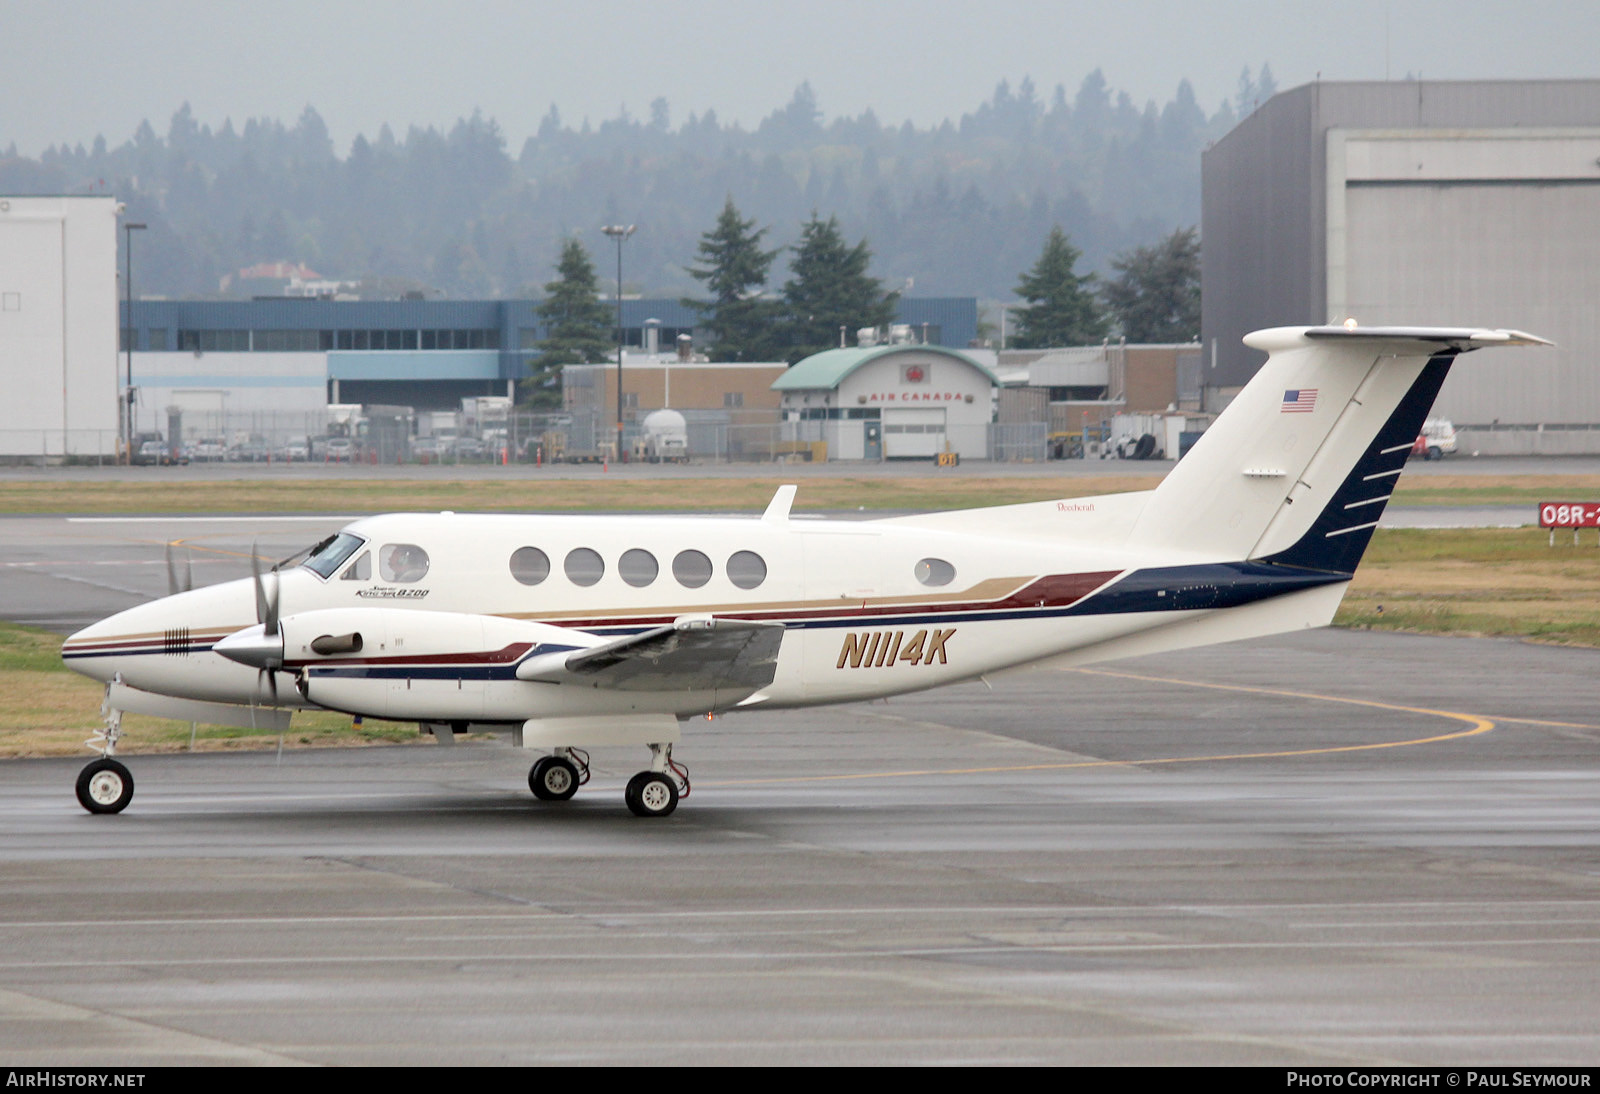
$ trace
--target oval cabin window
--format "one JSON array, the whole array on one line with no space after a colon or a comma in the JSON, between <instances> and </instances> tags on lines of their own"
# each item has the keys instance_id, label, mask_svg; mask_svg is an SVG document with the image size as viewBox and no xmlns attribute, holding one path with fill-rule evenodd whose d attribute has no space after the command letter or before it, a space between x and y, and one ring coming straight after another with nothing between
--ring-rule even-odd
<instances>
[{"instance_id":1,"label":"oval cabin window","mask_svg":"<svg viewBox=\"0 0 1600 1094\"><path fill-rule=\"evenodd\" d=\"M419 545L402 543L385 545L380 549L379 556L380 575L384 581L400 584L413 583L421 580L427 575L429 567L429 556Z\"/></svg>"},{"instance_id":2,"label":"oval cabin window","mask_svg":"<svg viewBox=\"0 0 1600 1094\"><path fill-rule=\"evenodd\" d=\"M576 548L569 552L564 561L564 569L567 577L573 584L586 587L596 585L604 575L605 567L600 555L592 549L584 548Z\"/></svg>"},{"instance_id":3,"label":"oval cabin window","mask_svg":"<svg viewBox=\"0 0 1600 1094\"><path fill-rule=\"evenodd\" d=\"M512 575L519 583L530 586L542 583L549 575L551 567L549 557L541 550L534 547L522 547L515 551L510 558L510 568Z\"/></svg>"},{"instance_id":4,"label":"oval cabin window","mask_svg":"<svg viewBox=\"0 0 1600 1094\"><path fill-rule=\"evenodd\" d=\"M698 550L683 550L675 556L672 566L674 576L679 583L689 588L698 588L703 586L710 580L713 570L712 564L708 556Z\"/></svg>"},{"instance_id":5,"label":"oval cabin window","mask_svg":"<svg viewBox=\"0 0 1600 1094\"><path fill-rule=\"evenodd\" d=\"M764 560L754 552L745 550L734 553L727 561L726 572L730 581L740 589L753 589L762 584L766 578L767 570Z\"/></svg>"},{"instance_id":6,"label":"oval cabin window","mask_svg":"<svg viewBox=\"0 0 1600 1094\"><path fill-rule=\"evenodd\" d=\"M655 557L648 551L641 549L631 549L623 553L619 560L618 571L623 580L629 585L635 587L645 587L654 582L659 572L659 566Z\"/></svg>"}]
</instances>

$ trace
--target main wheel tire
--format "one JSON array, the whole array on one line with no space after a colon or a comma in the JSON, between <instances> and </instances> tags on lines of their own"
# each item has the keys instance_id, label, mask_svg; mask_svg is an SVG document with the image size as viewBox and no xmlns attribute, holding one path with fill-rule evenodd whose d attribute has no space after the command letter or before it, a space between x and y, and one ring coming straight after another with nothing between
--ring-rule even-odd
<instances>
[{"instance_id":1,"label":"main wheel tire","mask_svg":"<svg viewBox=\"0 0 1600 1094\"><path fill-rule=\"evenodd\" d=\"M676 808L679 800L679 793L676 783L666 775L647 771L634 776L627 785L625 792L625 800L632 814L642 817L664 817L671 814Z\"/></svg>"},{"instance_id":2,"label":"main wheel tire","mask_svg":"<svg viewBox=\"0 0 1600 1094\"><path fill-rule=\"evenodd\" d=\"M87 764L77 779L76 794L80 803L87 811L97 814L113 814L121 812L131 800L134 790L134 780L126 767L114 759L104 757Z\"/></svg>"},{"instance_id":3,"label":"main wheel tire","mask_svg":"<svg viewBox=\"0 0 1600 1094\"><path fill-rule=\"evenodd\" d=\"M542 801L562 801L570 799L575 793L579 784L579 777L576 767L569 761L561 757L547 756L535 762L529 774L529 785L534 795Z\"/></svg>"}]
</instances>

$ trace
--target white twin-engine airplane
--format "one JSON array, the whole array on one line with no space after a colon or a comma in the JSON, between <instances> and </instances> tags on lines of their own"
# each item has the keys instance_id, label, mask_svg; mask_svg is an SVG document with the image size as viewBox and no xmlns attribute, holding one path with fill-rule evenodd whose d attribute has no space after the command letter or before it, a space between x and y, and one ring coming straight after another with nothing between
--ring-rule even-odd
<instances>
[{"instance_id":1,"label":"white twin-engine airplane","mask_svg":"<svg viewBox=\"0 0 1600 1094\"><path fill-rule=\"evenodd\" d=\"M1034 665L1073 665L1327 625L1336 610L1455 354L1485 346L1549 344L1517 330L1353 327L1265 329L1245 339L1270 360L1155 491L864 521L790 520L794 486L782 486L760 519L433 514L394 514L360 520L267 575L184 592L121 613L72 635L62 647L66 664L107 684L105 731L92 742L102 753L78 778L78 799L92 813L120 812L133 796L133 777L114 757L122 711L217 723L283 727L294 707L421 723L445 742L468 724L507 727L521 746L546 750L528 776L538 799L566 800L588 779L588 746L648 745L652 763L628 783L624 800L637 816L670 815L689 784L671 752L686 718L752 708L773 709L881 698Z\"/></svg>"}]
</instances>

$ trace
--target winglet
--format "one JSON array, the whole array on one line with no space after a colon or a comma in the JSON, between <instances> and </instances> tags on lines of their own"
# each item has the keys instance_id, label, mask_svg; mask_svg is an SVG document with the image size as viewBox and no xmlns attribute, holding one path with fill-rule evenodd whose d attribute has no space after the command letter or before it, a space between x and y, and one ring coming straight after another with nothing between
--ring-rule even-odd
<instances>
[{"instance_id":1,"label":"winglet","mask_svg":"<svg viewBox=\"0 0 1600 1094\"><path fill-rule=\"evenodd\" d=\"M794 484L785 484L779 486L763 515L761 519L766 522L777 523L783 523L788 520L790 512L798 487Z\"/></svg>"}]
</instances>

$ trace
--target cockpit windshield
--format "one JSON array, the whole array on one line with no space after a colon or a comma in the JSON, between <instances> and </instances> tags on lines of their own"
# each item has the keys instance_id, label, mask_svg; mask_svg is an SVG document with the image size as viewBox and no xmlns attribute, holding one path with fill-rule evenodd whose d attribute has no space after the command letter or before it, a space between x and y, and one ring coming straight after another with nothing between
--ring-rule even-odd
<instances>
[{"instance_id":1,"label":"cockpit windshield","mask_svg":"<svg viewBox=\"0 0 1600 1094\"><path fill-rule=\"evenodd\" d=\"M365 542L362 537L348 532L342 532L321 542L311 549L311 553L303 565L325 579L329 579L342 563L347 559Z\"/></svg>"}]
</instances>

